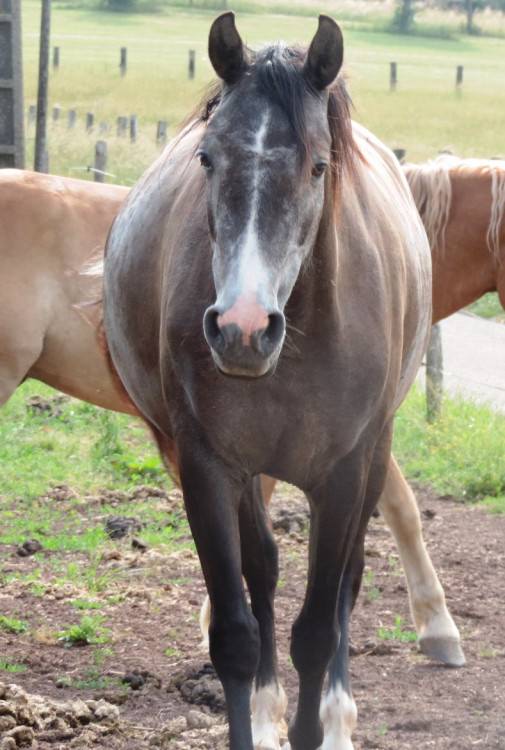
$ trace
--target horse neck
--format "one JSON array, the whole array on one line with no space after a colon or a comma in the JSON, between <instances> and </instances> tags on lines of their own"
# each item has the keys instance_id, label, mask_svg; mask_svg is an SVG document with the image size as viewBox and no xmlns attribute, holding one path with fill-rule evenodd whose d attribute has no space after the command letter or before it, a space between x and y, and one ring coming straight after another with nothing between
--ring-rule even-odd
<instances>
[{"instance_id":1,"label":"horse neck","mask_svg":"<svg viewBox=\"0 0 505 750\"><path fill-rule=\"evenodd\" d=\"M491 177L489 172L480 171L470 175L468 171L455 169L451 171L452 200L449 218L445 234L445 242L440 248L432 249L433 263L433 322L440 320L473 302L487 292L497 290L498 260L490 249L488 232L491 218ZM504 228L502 223L502 251L505 246L503 240Z\"/></svg>"}]
</instances>

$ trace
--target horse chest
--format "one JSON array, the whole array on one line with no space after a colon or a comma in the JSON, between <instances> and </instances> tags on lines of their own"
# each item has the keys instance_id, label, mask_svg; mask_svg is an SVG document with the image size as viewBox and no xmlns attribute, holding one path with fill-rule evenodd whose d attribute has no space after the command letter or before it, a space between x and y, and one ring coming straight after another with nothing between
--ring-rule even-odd
<instances>
[{"instance_id":1,"label":"horse chest","mask_svg":"<svg viewBox=\"0 0 505 750\"><path fill-rule=\"evenodd\" d=\"M227 461L254 474L267 473L302 487L309 485L313 476L319 476L323 467L328 467L350 451L360 438L366 425L373 419L378 390L370 385L369 373L354 371L343 368L337 373L328 361L318 368L306 368L290 362L281 365L275 375L260 382L231 380L213 371L196 380L186 400L186 404L213 450Z\"/></svg>"}]
</instances>

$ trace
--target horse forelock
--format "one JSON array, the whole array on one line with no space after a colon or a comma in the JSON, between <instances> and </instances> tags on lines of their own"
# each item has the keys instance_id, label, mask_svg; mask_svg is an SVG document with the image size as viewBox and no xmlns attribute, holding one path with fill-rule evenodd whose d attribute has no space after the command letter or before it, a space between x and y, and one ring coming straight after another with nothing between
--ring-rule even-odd
<instances>
[{"instance_id":1,"label":"horse forelock","mask_svg":"<svg viewBox=\"0 0 505 750\"><path fill-rule=\"evenodd\" d=\"M445 247L445 235L449 220L452 201L452 187L451 176L471 169L476 176L489 176L491 180L490 205L490 216L486 236L486 243L489 251L498 262L504 262L505 258L501 258L501 232L505 217L505 160L465 159L451 155L443 154L436 159L420 165L412 164L404 164L404 171L426 230L433 254L443 254Z\"/></svg>"},{"instance_id":2,"label":"horse forelock","mask_svg":"<svg viewBox=\"0 0 505 750\"><path fill-rule=\"evenodd\" d=\"M310 147L308 133L307 94L316 97L322 95L314 89L302 71L306 56L306 49L301 47L292 47L280 42L264 47L255 53L250 52L249 56L252 61L246 75L254 76L259 93L283 110L290 124L305 167L309 166ZM353 171L353 166L358 153L352 134L351 113L351 100L347 90L343 74L339 75L327 92L328 98L328 123L331 139L331 152L333 173L338 179L344 170ZM182 128L187 128L191 122L193 126L210 121L222 101L235 87L240 85L240 80L231 88L219 82L213 82L198 106L184 121Z\"/></svg>"}]
</instances>

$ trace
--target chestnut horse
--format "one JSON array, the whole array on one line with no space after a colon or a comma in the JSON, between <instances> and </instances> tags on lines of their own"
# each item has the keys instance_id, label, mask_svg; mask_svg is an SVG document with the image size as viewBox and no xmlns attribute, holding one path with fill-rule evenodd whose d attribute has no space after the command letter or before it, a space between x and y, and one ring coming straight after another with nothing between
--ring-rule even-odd
<instances>
[{"instance_id":1,"label":"chestnut horse","mask_svg":"<svg viewBox=\"0 0 505 750\"><path fill-rule=\"evenodd\" d=\"M209 652L226 694L231 750L279 747L277 723L286 706L277 675L273 602L277 578L277 550L267 519L258 480L261 473L290 482L306 493L311 509L308 583L304 603L292 631L291 654L300 682L298 705L288 734L292 750L349 749L356 716L348 672L348 625L364 566L364 538L368 521L384 487L390 457L393 417L417 374L431 325L431 259L426 235L404 177L392 153L366 131L351 124L348 99L342 78L343 40L338 24L323 15L308 52L278 44L252 54L243 44L230 12L212 23L208 55L222 83L198 120L193 122L132 190L112 227L106 247L104 273L104 323L111 359L130 397L156 436L166 459L176 458L186 509L212 605ZM242 574L250 591L251 609L247 603ZM322 697L326 673L329 689Z\"/></svg>"},{"instance_id":2,"label":"chestnut horse","mask_svg":"<svg viewBox=\"0 0 505 750\"><path fill-rule=\"evenodd\" d=\"M4 404L20 383L31 376L73 396L110 409L131 412L131 404L123 398L113 381L106 360L98 345L95 330L76 307L92 295L96 286L93 279L76 273L91 255L101 252L112 220L128 193L128 189L117 186L99 185L84 181L14 170L0 170L0 406Z\"/></svg>"},{"instance_id":3,"label":"chestnut horse","mask_svg":"<svg viewBox=\"0 0 505 750\"><path fill-rule=\"evenodd\" d=\"M464 159L445 155L422 165L406 164L404 170L429 238L433 262L433 322L437 322L473 302L487 292L497 291L501 304L505 307L505 161L496 160Z\"/></svg>"}]
</instances>

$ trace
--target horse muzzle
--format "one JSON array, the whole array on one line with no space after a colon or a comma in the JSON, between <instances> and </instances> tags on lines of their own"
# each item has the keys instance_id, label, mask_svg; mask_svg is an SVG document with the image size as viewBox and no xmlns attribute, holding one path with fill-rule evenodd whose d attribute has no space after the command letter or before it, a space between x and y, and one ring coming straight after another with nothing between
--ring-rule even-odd
<instances>
[{"instance_id":1,"label":"horse muzzle","mask_svg":"<svg viewBox=\"0 0 505 750\"><path fill-rule=\"evenodd\" d=\"M228 310L221 310L217 304L208 308L204 316L204 334L218 368L226 375L241 377L260 377L266 375L275 368L285 335L285 319L283 313L278 310L269 311L250 298L239 298Z\"/></svg>"}]
</instances>

